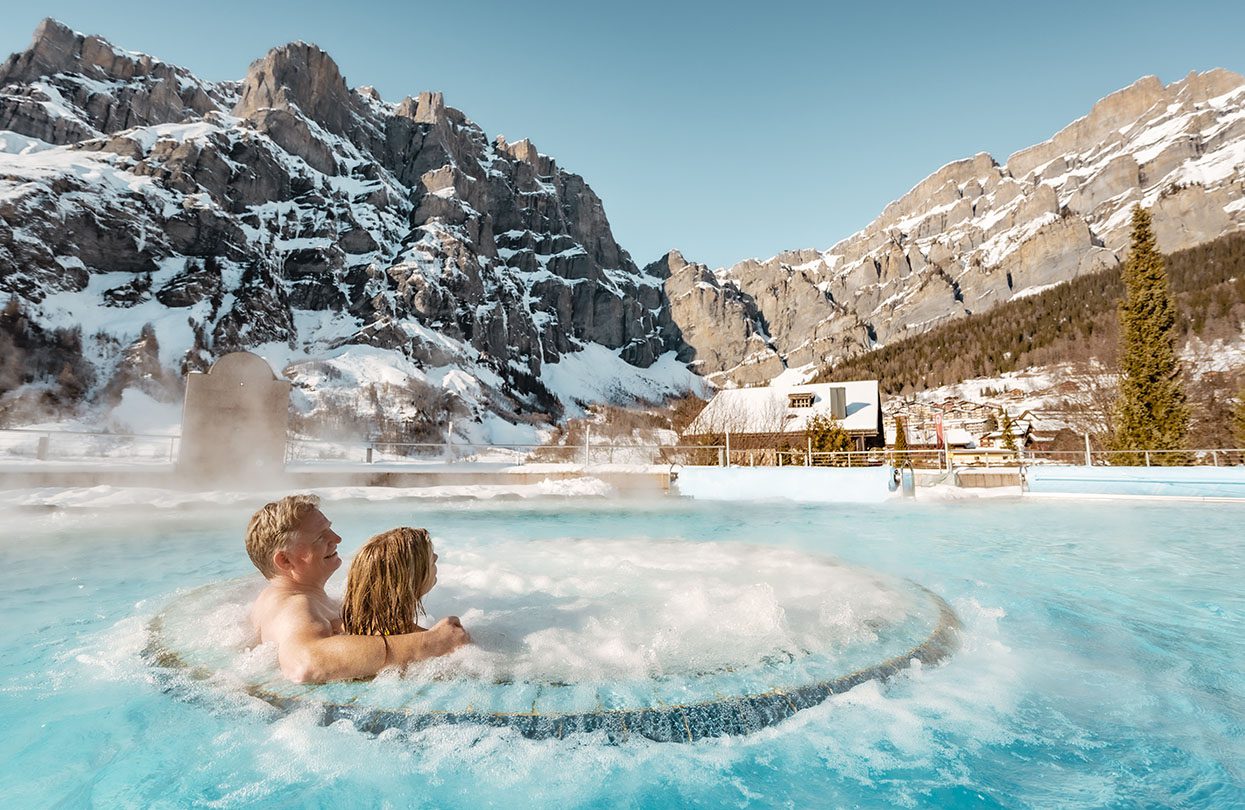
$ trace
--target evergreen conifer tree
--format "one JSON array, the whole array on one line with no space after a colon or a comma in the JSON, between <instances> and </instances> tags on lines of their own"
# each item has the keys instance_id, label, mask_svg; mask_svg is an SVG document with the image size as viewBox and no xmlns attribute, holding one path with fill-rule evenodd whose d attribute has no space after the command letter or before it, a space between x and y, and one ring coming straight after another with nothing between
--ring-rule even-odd
<instances>
[{"instance_id":1,"label":"evergreen conifer tree","mask_svg":"<svg viewBox=\"0 0 1245 810\"><path fill-rule=\"evenodd\" d=\"M843 452L852 450L852 441L850 436L838 421L820 414L816 414L808 422L806 429L813 453ZM847 463L835 457L832 463L837 467Z\"/></svg>"},{"instance_id":2,"label":"evergreen conifer tree","mask_svg":"<svg viewBox=\"0 0 1245 810\"><path fill-rule=\"evenodd\" d=\"M1001 446L1005 449L1014 452L1017 450L1016 438L1014 430L1014 423L1005 409L1002 411L1001 435Z\"/></svg>"},{"instance_id":3,"label":"evergreen conifer tree","mask_svg":"<svg viewBox=\"0 0 1245 810\"><path fill-rule=\"evenodd\" d=\"M894 453L894 464L901 464L909 461L909 446L907 438L906 426L902 417L895 417L895 440L893 445Z\"/></svg>"},{"instance_id":4,"label":"evergreen conifer tree","mask_svg":"<svg viewBox=\"0 0 1245 810\"><path fill-rule=\"evenodd\" d=\"M1122 270L1125 294L1119 309L1120 335L1120 377L1113 444L1115 450L1175 450L1181 447L1188 429L1189 413L1181 381L1175 345L1175 311L1162 255L1158 251L1149 212L1137 205L1132 214L1132 246ZM1178 454L1162 454L1151 457L1151 464L1183 464L1186 460ZM1115 458L1116 463L1137 464L1139 455L1128 454Z\"/></svg>"}]
</instances>

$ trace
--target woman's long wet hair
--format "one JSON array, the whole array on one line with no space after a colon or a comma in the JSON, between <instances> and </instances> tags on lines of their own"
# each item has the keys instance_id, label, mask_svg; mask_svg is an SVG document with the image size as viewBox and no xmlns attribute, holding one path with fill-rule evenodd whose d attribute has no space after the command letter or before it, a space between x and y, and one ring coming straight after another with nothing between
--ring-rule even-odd
<instances>
[{"instance_id":1,"label":"woman's long wet hair","mask_svg":"<svg viewBox=\"0 0 1245 810\"><path fill-rule=\"evenodd\" d=\"M424 613L421 601L422 591L431 569L433 552L428 532L421 528L399 527L374 536L362 546L352 562L347 576L342 613L344 632L357 635L389 635L413 632L418 629L417 618Z\"/></svg>"}]
</instances>

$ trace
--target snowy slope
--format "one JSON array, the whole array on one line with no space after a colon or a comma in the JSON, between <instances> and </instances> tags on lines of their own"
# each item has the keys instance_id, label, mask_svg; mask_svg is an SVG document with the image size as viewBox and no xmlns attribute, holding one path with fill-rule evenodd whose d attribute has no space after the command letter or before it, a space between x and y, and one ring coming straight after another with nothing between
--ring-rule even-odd
<instances>
[{"instance_id":1,"label":"snowy slope","mask_svg":"<svg viewBox=\"0 0 1245 810\"><path fill-rule=\"evenodd\" d=\"M667 368L682 345L666 310L661 279L641 272L613 239L601 202L585 182L524 141L493 140L436 92L386 103L369 87L350 89L329 56L312 45L292 42L255 61L242 81L212 84L148 55L128 52L49 20L40 25L30 48L0 65L0 291L11 303L0 328L20 356L14 380L0 375L0 410L12 416L49 402L83 401L107 409L133 387L158 400L177 397L180 376L238 348L256 351L293 380L308 425L351 411L381 414L394 425L417 418L432 424L474 424L485 435L528 423L530 413L558 416L587 398L625 400L635 391L647 396L684 391L696 378ZM584 352L612 359L595 367L596 388L589 391L565 372Z\"/></svg>"}]
</instances>

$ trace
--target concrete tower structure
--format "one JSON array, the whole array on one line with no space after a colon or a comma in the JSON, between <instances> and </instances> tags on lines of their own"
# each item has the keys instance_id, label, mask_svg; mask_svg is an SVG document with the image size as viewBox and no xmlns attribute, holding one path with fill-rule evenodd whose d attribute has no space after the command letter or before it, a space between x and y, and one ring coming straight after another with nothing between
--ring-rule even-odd
<instances>
[{"instance_id":1,"label":"concrete tower structure","mask_svg":"<svg viewBox=\"0 0 1245 810\"><path fill-rule=\"evenodd\" d=\"M284 475L286 436L288 426L290 382L277 376L265 360L249 352L236 352L220 357L207 373L188 374L182 425L182 440L178 461L178 471L181 476L197 483L251 483L272 482Z\"/></svg>"}]
</instances>

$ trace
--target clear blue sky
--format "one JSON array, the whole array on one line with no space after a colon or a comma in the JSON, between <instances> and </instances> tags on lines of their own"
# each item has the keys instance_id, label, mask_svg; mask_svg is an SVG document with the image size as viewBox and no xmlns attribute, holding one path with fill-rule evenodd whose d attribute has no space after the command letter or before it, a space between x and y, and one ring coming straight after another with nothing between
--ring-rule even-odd
<instances>
[{"instance_id":1,"label":"clear blue sky","mask_svg":"<svg viewBox=\"0 0 1245 810\"><path fill-rule=\"evenodd\" d=\"M213 80L242 78L249 63L271 47L297 38L317 43L335 57L350 85L372 84L388 100L436 89L493 136L527 137L566 169L582 174L603 199L617 239L641 266L676 246L690 259L718 266L799 247L825 248L865 225L888 203L946 162L987 150L1001 161L1086 113L1095 100L1150 73L1169 83L1189 72L1218 66L1245 73L1245 2L1208 1L1184 6L1168 2L909 2L898 3L764 2L491 2L487 0L308 2L103 3L96 0L0 1L0 52L24 49L39 18L52 15L80 31L101 34L121 47L150 53Z\"/></svg>"}]
</instances>

